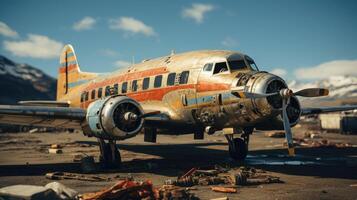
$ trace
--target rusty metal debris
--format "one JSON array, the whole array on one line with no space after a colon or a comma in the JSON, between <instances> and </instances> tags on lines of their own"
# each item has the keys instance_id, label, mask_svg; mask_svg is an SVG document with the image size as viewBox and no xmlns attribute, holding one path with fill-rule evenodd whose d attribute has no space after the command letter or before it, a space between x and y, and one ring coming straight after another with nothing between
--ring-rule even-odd
<instances>
[{"instance_id":1,"label":"rusty metal debris","mask_svg":"<svg viewBox=\"0 0 357 200\"><path fill-rule=\"evenodd\" d=\"M218 169L201 170L194 168L190 170L182 176L177 179L178 180L174 180L168 179L170 180L165 181L165 184L169 184L179 186L188 187L186 186L201 185L211 185L224 184L228 184L232 183L232 181L231 177L227 174L221 174L225 172L226 171L222 171L217 168Z\"/></svg>"},{"instance_id":2,"label":"rusty metal debris","mask_svg":"<svg viewBox=\"0 0 357 200\"><path fill-rule=\"evenodd\" d=\"M94 175L85 175L76 173L60 172L50 172L52 173L48 173L44 176L48 179L55 180L68 179L72 179L84 181L107 181L111 179Z\"/></svg>"},{"instance_id":3,"label":"rusty metal debris","mask_svg":"<svg viewBox=\"0 0 357 200\"><path fill-rule=\"evenodd\" d=\"M285 136L285 132L281 131L276 131L278 132L267 132L265 135L265 136L273 138L284 138Z\"/></svg>"},{"instance_id":4,"label":"rusty metal debris","mask_svg":"<svg viewBox=\"0 0 357 200\"><path fill-rule=\"evenodd\" d=\"M296 146L309 147L326 148L341 148L352 147L353 145L348 143L344 143L332 142L328 140L324 139L320 140L314 140L303 138L294 138L294 145ZM286 145L286 144L287 143L283 144Z\"/></svg>"},{"instance_id":5,"label":"rusty metal debris","mask_svg":"<svg viewBox=\"0 0 357 200\"><path fill-rule=\"evenodd\" d=\"M168 200L182 200L198 200L199 198L194 196L193 194L189 192L193 188L185 188L179 187L172 185L163 185L162 187L158 189L158 197L159 199Z\"/></svg>"},{"instance_id":6,"label":"rusty metal debris","mask_svg":"<svg viewBox=\"0 0 357 200\"><path fill-rule=\"evenodd\" d=\"M237 189L232 187L225 187L217 186L215 187L211 187L211 190L216 192L229 193L236 193L237 191Z\"/></svg>"},{"instance_id":7,"label":"rusty metal debris","mask_svg":"<svg viewBox=\"0 0 357 200\"><path fill-rule=\"evenodd\" d=\"M279 177L270 175L266 173L266 171L249 167L241 167L239 170L239 172L235 174L235 184L238 185L257 185L261 184L278 183L283 183L283 181L281 181Z\"/></svg>"},{"instance_id":8,"label":"rusty metal debris","mask_svg":"<svg viewBox=\"0 0 357 200\"><path fill-rule=\"evenodd\" d=\"M80 195L80 199L83 200L89 200L120 199L159 199L158 192L153 187L153 185L151 181L146 181L142 182L126 180L123 180L118 182L110 188L106 188L98 192L91 193L87 193Z\"/></svg>"}]
</instances>

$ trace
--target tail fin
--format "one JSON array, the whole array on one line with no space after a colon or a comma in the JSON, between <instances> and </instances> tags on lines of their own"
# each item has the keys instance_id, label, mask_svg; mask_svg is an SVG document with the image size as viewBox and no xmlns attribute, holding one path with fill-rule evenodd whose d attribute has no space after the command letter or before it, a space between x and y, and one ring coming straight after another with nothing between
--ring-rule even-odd
<instances>
[{"instance_id":1,"label":"tail fin","mask_svg":"<svg viewBox=\"0 0 357 200\"><path fill-rule=\"evenodd\" d=\"M77 87L82 84L95 77L97 75L93 73L87 73L81 72L79 67L75 53L73 47L69 44L64 47L60 56L60 65L58 74L57 87L57 100L61 100L67 94L76 87Z\"/></svg>"}]
</instances>

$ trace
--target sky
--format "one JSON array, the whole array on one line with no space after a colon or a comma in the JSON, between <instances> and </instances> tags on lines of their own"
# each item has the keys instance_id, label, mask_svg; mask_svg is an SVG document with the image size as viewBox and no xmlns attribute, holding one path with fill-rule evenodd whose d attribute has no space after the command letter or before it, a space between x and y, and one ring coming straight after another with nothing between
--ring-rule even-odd
<instances>
[{"instance_id":1,"label":"sky","mask_svg":"<svg viewBox=\"0 0 357 200\"><path fill-rule=\"evenodd\" d=\"M177 53L194 50L217 49L240 51L253 58L261 70L273 72L289 80L295 79L305 81L326 78L333 75L357 75L357 0L253 0L241 1L237 0L203 1L174 1L156 0L148 1L130 0L126 1L108 0L78 0L74 1L36 0L0 0L0 54L20 63L27 63L37 67L56 78L59 64L59 55L63 46L68 43L73 45L82 71L97 72L109 72L125 66L132 62L168 55L173 50Z\"/></svg>"}]
</instances>

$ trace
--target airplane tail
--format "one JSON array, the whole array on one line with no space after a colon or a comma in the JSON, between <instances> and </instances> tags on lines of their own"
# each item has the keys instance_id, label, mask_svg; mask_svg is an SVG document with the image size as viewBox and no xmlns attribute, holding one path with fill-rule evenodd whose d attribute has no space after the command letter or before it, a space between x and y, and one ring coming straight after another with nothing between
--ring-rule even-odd
<instances>
[{"instance_id":1,"label":"airplane tail","mask_svg":"<svg viewBox=\"0 0 357 200\"><path fill-rule=\"evenodd\" d=\"M63 100L66 95L74 89L82 84L98 75L94 73L91 73L81 72L79 66L73 47L69 44L67 44L63 49L61 54L60 57L60 65L58 73L57 88L57 100Z\"/></svg>"}]
</instances>

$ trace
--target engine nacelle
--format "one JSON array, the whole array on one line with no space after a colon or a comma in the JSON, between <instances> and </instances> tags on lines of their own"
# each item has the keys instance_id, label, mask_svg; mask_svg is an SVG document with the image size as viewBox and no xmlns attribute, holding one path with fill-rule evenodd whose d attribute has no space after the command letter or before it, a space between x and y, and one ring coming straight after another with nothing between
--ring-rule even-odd
<instances>
[{"instance_id":1,"label":"engine nacelle","mask_svg":"<svg viewBox=\"0 0 357 200\"><path fill-rule=\"evenodd\" d=\"M85 135L104 139L123 140L134 136L139 133L143 126L144 120L141 116L143 115L143 110L139 103L133 99L126 96L117 95L97 100L91 103L87 109L86 122L83 128Z\"/></svg>"},{"instance_id":2,"label":"engine nacelle","mask_svg":"<svg viewBox=\"0 0 357 200\"><path fill-rule=\"evenodd\" d=\"M296 125L299 122L301 114L301 107L299 102L297 98L295 97L291 97L290 100L290 102L287 108L287 113L289 120L291 128L292 127ZM257 130L284 130L283 119L281 115L280 114L275 117L261 122L257 124L255 126Z\"/></svg>"}]
</instances>

